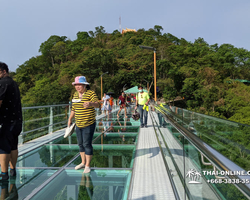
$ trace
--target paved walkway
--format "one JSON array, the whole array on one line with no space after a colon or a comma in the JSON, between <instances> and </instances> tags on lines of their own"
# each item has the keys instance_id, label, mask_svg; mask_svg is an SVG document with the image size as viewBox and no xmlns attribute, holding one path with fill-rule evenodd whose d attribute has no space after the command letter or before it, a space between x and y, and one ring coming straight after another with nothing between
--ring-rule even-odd
<instances>
[{"instance_id":1,"label":"paved walkway","mask_svg":"<svg viewBox=\"0 0 250 200\"><path fill-rule=\"evenodd\" d=\"M148 128L141 128L140 130L136 154L132 180L131 184L131 190L129 195L129 199L137 200L141 199L146 200L175 200L175 198L163 160L162 154L160 150L154 130L151 118L149 114L148 119Z\"/></svg>"}]
</instances>

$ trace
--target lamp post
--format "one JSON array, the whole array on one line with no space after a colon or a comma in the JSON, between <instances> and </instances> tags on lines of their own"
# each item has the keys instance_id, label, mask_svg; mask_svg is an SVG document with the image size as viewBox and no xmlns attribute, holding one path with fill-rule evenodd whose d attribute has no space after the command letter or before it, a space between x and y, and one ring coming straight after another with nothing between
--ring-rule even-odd
<instances>
[{"instance_id":1,"label":"lamp post","mask_svg":"<svg viewBox=\"0 0 250 200\"><path fill-rule=\"evenodd\" d=\"M156 91L157 93L156 88L156 48L152 47L139 45L140 48L154 51L154 95L155 103L157 100L157 98Z\"/></svg>"},{"instance_id":2,"label":"lamp post","mask_svg":"<svg viewBox=\"0 0 250 200\"><path fill-rule=\"evenodd\" d=\"M103 75L109 73L107 72L106 72L102 74L101 77L101 101L102 99L102 94L103 96L102 87L102 77Z\"/></svg>"}]
</instances>

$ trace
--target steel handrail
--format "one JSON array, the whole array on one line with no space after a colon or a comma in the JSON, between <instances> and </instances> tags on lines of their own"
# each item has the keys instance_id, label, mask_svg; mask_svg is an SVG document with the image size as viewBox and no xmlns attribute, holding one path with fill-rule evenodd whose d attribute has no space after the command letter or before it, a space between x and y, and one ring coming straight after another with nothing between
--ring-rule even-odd
<instances>
[{"instance_id":1,"label":"steel handrail","mask_svg":"<svg viewBox=\"0 0 250 200\"><path fill-rule=\"evenodd\" d=\"M59 104L55 105L51 105L41 106L27 107L22 107L22 110L32 109L41 108L54 107L65 106L69 106L69 104Z\"/></svg>"},{"instance_id":2,"label":"steel handrail","mask_svg":"<svg viewBox=\"0 0 250 200\"><path fill-rule=\"evenodd\" d=\"M65 121L58 122L50 125L48 125L34 129L20 133L20 135L26 135L28 133L36 131L42 129L53 126L59 124L65 123L65 128L66 126L67 120L63 120Z\"/></svg>"},{"instance_id":3,"label":"steel handrail","mask_svg":"<svg viewBox=\"0 0 250 200\"><path fill-rule=\"evenodd\" d=\"M214 120L221 123L226 123L232 126L236 127L243 126L250 127L250 125L244 124L237 122L231 121L226 119L222 119L214 116L211 116L200 113L195 112L196 115L199 116L204 117L208 119ZM180 108L183 110L190 113L194 111L190 111L185 109ZM179 116L179 115L175 113L175 112L171 110L172 114L173 112L174 114ZM177 108L179 107L172 106L172 108Z\"/></svg>"},{"instance_id":4,"label":"steel handrail","mask_svg":"<svg viewBox=\"0 0 250 200\"><path fill-rule=\"evenodd\" d=\"M244 169L240 167L230 160L211 147L200 139L200 138L179 124L171 117L162 111L161 107L154 104L150 104L152 105L163 114L164 119L166 120L180 132L190 143L194 145L199 152L203 155L218 169L224 171L233 171L231 172L238 171L245 171ZM245 184L241 183L235 184L235 186L248 198L250 198L250 185ZM226 175L231 179L249 179L249 177L244 175Z\"/></svg>"}]
</instances>

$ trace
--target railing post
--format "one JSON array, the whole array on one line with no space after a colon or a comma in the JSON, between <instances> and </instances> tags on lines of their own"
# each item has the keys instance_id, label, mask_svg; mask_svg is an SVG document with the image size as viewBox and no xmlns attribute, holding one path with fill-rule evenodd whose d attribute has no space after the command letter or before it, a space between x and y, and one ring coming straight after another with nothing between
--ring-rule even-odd
<instances>
[{"instance_id":1,"label":"railing post","mask_svg":"<svg viewBox=\"0 0 250 200\"><path fill-rule=\"evenodd\" d=\"M25 130L25 113L26 115L25 110L22 110L23 115L22 113L23 118L22 125L22 131L18 138L18 139L20 142L18 143L23 144L24 144L24 137L26 137L22 134Z\"/></svg>"},{"instance_id":2,"label":"railing post","mask_svg":"<svg viewBox=\"0 0 250 200\"><path fill-rule=\"evenodd\" d=\"M68 116L68 120L71 112L71 105L69 101L69 105Z\"/></svg>"},{"instance_id":3,"label":"railing post","mask_svg":"<svg viewBox=\"0 0 250 200\"><path fill-rule=\"evenodd\" d=\"M19 143L17 144L22 144L20 145L24 144L23 133L22 135L23 131L22 131L20 135L19 134L18 139Z\"/></svg>"},{"instance_id":4,"label":"railing post","mask_svg":"<svg viewBox=\"0 0 250 200\"><path fill-rule=\"evenodd\" d=\"M55 161L54 148L52 147L54 147L52 142L50 142L50 162L52 163L56 162Z\"/></svg>"},{"instance_id":5,"label":"railing post","mask_svg":"<svg viewBox=\"0 0 250 200\"><path fill-rule=\"evenodd\" d=\"M22 133L24 132L24 120L22 123L22 130L19 136L18 137L18 145L21 144L21 146L24 142L23 135Z\"/></svg>"},{"instance_id":6,"label":"railing post","mask_svg":"<svg viewBox=\"0 0 250 200\"><path fill-rule=\"evenodd\" d=\"M53 107L50 107L50 122L49 126L50 124L49 129L49 133L52 133L53 131Z\"/></svg>"}]
</instances>

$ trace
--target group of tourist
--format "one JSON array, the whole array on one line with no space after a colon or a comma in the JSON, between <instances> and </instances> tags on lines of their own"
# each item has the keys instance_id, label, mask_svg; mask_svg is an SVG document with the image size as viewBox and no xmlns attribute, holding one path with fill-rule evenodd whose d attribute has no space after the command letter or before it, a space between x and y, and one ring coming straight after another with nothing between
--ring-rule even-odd
<instances>
[{"instance_id":1,"label":"group of tourist","mask_svg":"<svg viewBox=\"0 0 250 200\"><path fill-rule=\"evenodd\" d=\"M18 155L18 137L22 129L22 112L20 92L16 82L9 76L9 71L8 66L4 63L0 62L0 162L1 168L0 181L4 181L9 179L9 174L12 178L16 176L16 166ZM72 84L75 88L75 92L72 101L72 109L68 121L68 126L71 126L73 118L75 118L76 126L76 134L80 153L81 161L82 162L75 167L76 170L84 168L83 174L91 172L90 165L93 154L93 150L92 141L96 126L95 108L101 108L101 101L103 104L102 109L106 114L106 112L110 113L114 104L112 96L105 94L100 102L95 92L91 90L89 84L84 76L77 76ZM149 102L149 96L147 92L143 92L142 86L139 86L139 92L136 97L136 109L138 108L140 113L141 127L147 127L147 110L145 106L147 107ZM124 109L125 117L127 119L127 107L131 100L132 99L123 92L118 99L117 103L120 107L117 116L119 119L119 115L122 109ZM7 171L10 165L10 173Z\"/></svg>"},{"instance_id":2,"label":"group of tourist","mask_svg":"<svg viewBox=\"0 0 250 200\"><path fill-rule=\"evenodd\" d=\"M123 91L122 93L119 97L117 101L117 105L121 106L117 114L117 117L119 117L119 115L122 109L124 109L125 117L126 119L127 117L127 109L129 109L131 104L131 99L130 95L125 95L125 94ZM109 114L111 113L113 105L114 105L114 98L110 95L112 94L107 95L109 94L104 93L104 95L101 101L102 103L102 107L101 109L104 113L106 117L106 111L109 119Z\"/></svg>"}]
</instances>

